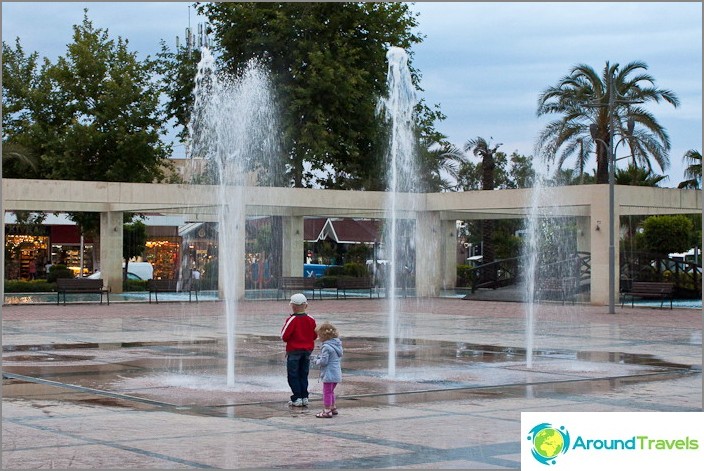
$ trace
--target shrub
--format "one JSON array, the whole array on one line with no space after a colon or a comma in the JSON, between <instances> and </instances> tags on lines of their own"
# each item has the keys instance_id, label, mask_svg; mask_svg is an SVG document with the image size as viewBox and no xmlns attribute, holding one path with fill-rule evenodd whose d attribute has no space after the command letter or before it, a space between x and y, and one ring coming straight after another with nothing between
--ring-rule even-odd
<instances>
[{"instance_id":1,"label":"shrub","mask_svg":"<svg viewBox=\"0 0 704 471\"><path fill-rule=\"evenodd\" d=\"M457 276L456 287L471 287L473 282L473 277L475 276L476 272L472 266L468 265L457 265Z\"/></svg>"},{"instance_id":2,"label":"shrub","mask_svg":"<svg viewBox=\"0 0 704 471\"><path fill-rule=\"evenodd\" d=\"M123 283L123 291L147 291L147 280L124 280Z\"/></svg>"},{"instance_id":3,"label":"shrub","mask_svg":"<svg viewBox=\"0 0 704 471\"><path fill-rule=\"evenodd\" d=\"M17 280L5 280L4 285L4 291L7 293L41 292L48 292L55 291L55 283L50 283L44 280L33 280L29 281Z\"/></svg>"},{"instance_id":4,"label":"shrub","mask_svg":"<svg viewBox=\"0 0 704 471\"><path fill-rule=\"evenodd\" d=\"M327 276L334 277L341 276L345 275L345 270L344 266L329 266L325 271L325 275L323 276L329 277Z\"/></svg>"},{"instance_id":5,"label":"shrub","mask_svg":"<svg viewBox=\"0 0 704 471\"><path fill-rule=\"evenodd\" d=\"M335 288L338 277L339 276L326 276L328 275L321 277L317 278L315 284L317 287L324 288Z\"/></svg>"},{"instance_id":6,"label":"shrub","mask_svg":"<svg viewBox=\"0 0 704 471\"><path fill-rule=\"evenodd\" d=\"M47 282L55 282L59 278L74 278L73 271L67 268L66 265L57 264L51 266L47 275Z\"/></svg>"},{"instance_id":7,"label":"shrub","mask_svg":"<svg viewBox=\"0 0 704 471\"><path fill-rule=\"evenodd\" d=\"M360 277L364 277L369 275L366 264L351 262L343 264L343 275L345 276Z\"/></svg>"}]
</instances>

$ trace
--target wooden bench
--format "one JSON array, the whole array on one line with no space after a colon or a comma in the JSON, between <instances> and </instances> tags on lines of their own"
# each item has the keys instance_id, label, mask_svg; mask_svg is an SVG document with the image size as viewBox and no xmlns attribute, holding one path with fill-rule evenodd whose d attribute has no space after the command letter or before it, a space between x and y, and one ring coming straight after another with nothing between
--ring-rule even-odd
<instances>
[{"instance_id":1,"label":"wooden bench","mask_svg":"<svg viewBox=\"0 0 704 471\"><path fill-rule=\"evenodd\" d=\"M622 295L621 306L623 306L629 296L633 308L635 298L645 298L660 299L661 303L660 307L662 308L665 300L669 299L671 310L674 292L674 283L668 282L653 282L633 281L629 290L623 292Z\"/></svg>"},{"instance_id":2,"label":"wooden bench","mask_svg":"<svg viewBox=\"0 0 704 471\"><path fill-rule=\"evenodd\" d=\"M339 293L342 292L344 298L346 299L346 290L369 290L369 298L373 297L374 286L370 277L348 277L342 276L337 278L336 284L337 292L337 297L339 300ZM377 291L377 297L379 297L379 293Z\"/></svg>"},{"instance_id":3,"label":"wooden bench","mask_svg":"<svg viewBox=\"0 0 704 471\"><path fill-rule=\"evenodd\" d=\"M279 284L277 298L279 294L283 294L284 299L287 292L301 292L307 290L312 291L312 299L315 299L315 291L317 288L320 292L320 297L322 300L322 290L316 286L316 278L310 277L281 277Z\"/></svg>"},{"instance_id":4,"label":"wooden bench","mask_svg":"<svg viewBox=\"0 0 704 471\"><path fill-rule=\"evenodd\" d=\"M107 303L109 306L109 289L104 287L102 279L61 278L56 279L57 287L57 306L60 302L61 295L63 294L63 304L66 305L66 294L100 294L100 305L103 301L103 294L105 294L107 299Z\"/></svg>"},{"instance_id":5,"label":"wooden bench","mask_svg":"<svg viewBox=\"0 0 704 471\"><path fill-rule=\"evenodd\" d=\"M198 300L198 291L191 282L191 280L184 280L179 287L179 280L172 280L150 279L147 282L147 289L149 292L149 303L151 303L152 297L152 293L154 293L155 302L158 303L158 292L188 292L189 296L189 302L192 302L192 294L195 293L196 303Z\"/></svg>"}]
</instances>

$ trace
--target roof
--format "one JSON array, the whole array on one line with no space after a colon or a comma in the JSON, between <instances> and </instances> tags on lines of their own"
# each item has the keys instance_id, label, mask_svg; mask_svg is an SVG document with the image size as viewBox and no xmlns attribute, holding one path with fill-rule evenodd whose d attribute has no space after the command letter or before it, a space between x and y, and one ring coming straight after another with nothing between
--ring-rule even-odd
<instances>
[{"instance_id":1,"label":"roof","mask_svg":"<svg viewBox=\"0 0 704 471\"><path fill-rule=\"evenodd\" d=\"M304 221L304 240L313 242L328 239L340 243L373 243L380 240L380 230L381 226L380 221L368 219L341 219L307 218Z\"/></svg>"}]
</instances>

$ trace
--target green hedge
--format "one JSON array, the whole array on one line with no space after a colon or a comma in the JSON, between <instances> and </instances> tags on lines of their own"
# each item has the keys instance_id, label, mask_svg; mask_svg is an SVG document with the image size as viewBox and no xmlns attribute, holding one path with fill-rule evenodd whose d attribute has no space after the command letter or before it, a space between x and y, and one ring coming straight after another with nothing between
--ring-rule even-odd
<instances>
[{"instance_id":1,"label":"green hedge","mask_svg":"<svg viewBox=\"0 0 704 471\"><path fill-rule=\"evenodd\" d=\"M147 291L147 280L124 280L123 283L123 291L129 292L142 291Z\"/></svg>"},{"instance_id":2,"label":"green hedge","mask_svg":"<svg viewBox=\"0 0 704 471\"><path fill-rule=\"evenodd\" d=\"M325 270L325 276L335 277L342 276L360 277L369 276L369 273L365 264L351 262L345 264L341 266L331 266Z\"/></svg>"},{"instance_id":3,"label":"green hedge","mask_svg":"<svg viewBox=\"0 0 704 471\"><path fill-rule=\"evenodd\" d=\"M56 282L49 282L45 280L34 280L30 281L18 280L4 280L4 289L5 293L21 293L52 292L56 291ZM123 291L147 291L147 280L128 280L123 282Z\"/></svg>"},{"instance_id":4,"label":"green hedge","mask_svg":"<svg viewBox=\"0 0 704 471\"><path fill-rule=\"evenodd\" d=\"M315 282L315 286L321 288L336 288L336 282L339 276L326 276L328 275L317 278Z\"/></svg>"},{"instance_id":5,"label":"green hedge","mask_svg":"<svg viewBox=\"0 0 704 471\"><path fill-rule=\"evenodd\" d=\"M48 292L55 291L56 287L56 283L47 282L46 280L33 280L29 281L19 280L4 280L4 289L5 293L16 293L39 292Z\"/></svg>"}]
</instances>

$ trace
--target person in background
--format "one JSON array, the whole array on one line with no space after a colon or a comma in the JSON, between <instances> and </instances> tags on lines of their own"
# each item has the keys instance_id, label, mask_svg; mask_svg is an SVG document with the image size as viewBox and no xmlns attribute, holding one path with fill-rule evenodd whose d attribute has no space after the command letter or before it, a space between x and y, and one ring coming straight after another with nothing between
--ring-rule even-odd
<instances>
[{"instance_id":1,"label":"person in background","mask_svg":"<svg viewBox=\"0 0 704 471\"><path fill-rule=\"evenodd\" d=\"M287 318L281 331L281 338L286 344L286 351L287 379L292 392L288 406L299 407L307 406L309 401L308 378L310 367L310 355L314 349L317 336L315 319L306 313L308 305L306 297L301 293L296 293L289 298L292 314Z\"/></svg>"},{"instance_id":2,"label":"person in background","mask_svg":"<svg viewBox=\"0 0 704 471\"><path fill-rule=\"evenodd\" d=\"M37 275L37 270L36 263L35 259L30 259L29 263L28 264L28 270L29 280L35 280Z\"/></svg>"}]
</instances>

